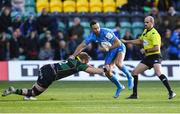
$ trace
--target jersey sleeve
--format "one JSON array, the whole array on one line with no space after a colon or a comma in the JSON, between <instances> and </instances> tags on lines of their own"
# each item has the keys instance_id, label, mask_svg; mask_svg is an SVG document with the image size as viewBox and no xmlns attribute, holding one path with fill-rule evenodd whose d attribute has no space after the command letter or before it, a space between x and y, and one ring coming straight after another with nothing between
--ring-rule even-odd
<instances>
[{"instance_id":1,"label":"jersey sleeve","mask_svg":"<svg viewBox=\"0 0 180 114\"><path fill-rule=\"evenodd\" d=\"M155 45L160 45L160 35L156 32L152 32L151 36L152 34L152 44Z\"/></svg>"},{"instance_id":2,"label":"jersey sleeve","mask_svg":"<svg viewBox=\"0 0 180 114\"><path fill-rule=\"evenodd\" d=\"M77 70L80 71L85 71L88 67L88 65L86 64L81 63L77 66Z\"/></svg>"},{"instance_id":3,"label":"jersey sleeve","mask_svg":"<svg viewBox=\"0 0 180 114\"><path fill-rule=\"evenodd\" d=\"M143 35L144 35L146 31L145 29L141 35L140 35L139 39L142 40L143 40Z\"/></svg>"},{"instance_id":4,"label":"jersey sleeve","mask_svg":"<svg viewBox=\"0 0 180 114\"><path fill-rule=\"evenodd\" d=\"M93 40L93 34L91 32L86 39L85 38L84 42L86 45L90 44Z\"/></svg>"}]
</instances>

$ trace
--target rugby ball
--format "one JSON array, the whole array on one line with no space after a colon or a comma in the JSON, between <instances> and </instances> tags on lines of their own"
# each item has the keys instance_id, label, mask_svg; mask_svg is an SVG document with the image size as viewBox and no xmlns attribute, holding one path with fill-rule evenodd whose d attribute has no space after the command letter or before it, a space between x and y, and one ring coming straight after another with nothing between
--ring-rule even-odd
<instances>
[{"instance_id":1,"label":"rugby ball","mask_svg":"<svg viewBox=\"0 0 180 114\"><path fill-rule=\"evenodd\" d=\"M105 49L108 49L112 46L110 42L101 42L101 46Z\"/></svg>"}]
</instances>

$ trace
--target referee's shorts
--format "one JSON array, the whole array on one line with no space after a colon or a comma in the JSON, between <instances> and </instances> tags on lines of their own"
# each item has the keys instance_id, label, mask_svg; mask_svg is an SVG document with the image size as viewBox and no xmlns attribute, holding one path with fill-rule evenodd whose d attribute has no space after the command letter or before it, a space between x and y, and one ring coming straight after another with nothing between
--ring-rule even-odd
<instances>
[{"instance_id":1,"label":"referee's shorts","mask_svg":"<svg viewBox=\"0 0 180 114\"><path fill-rule=\"evenodd\" d=\"M153 66L153 65L158 63L161 64L162 58L160 54L152 54L154 55L145 56L141 62L143 64L144 64L149 67L150 70Z\"/></svg>"}]
</instances>

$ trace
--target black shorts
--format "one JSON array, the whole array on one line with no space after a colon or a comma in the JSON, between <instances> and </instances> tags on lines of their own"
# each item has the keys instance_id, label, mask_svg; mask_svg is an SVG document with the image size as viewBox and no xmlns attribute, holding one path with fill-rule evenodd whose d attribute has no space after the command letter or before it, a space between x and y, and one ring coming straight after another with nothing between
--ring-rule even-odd
<instances>
[{"instance_id":1,"label":"black shorts","mask_svg":"<svg viewBox=\"0 0 180 114\"><path fill-rule=\"evenodd\" d=\"M157 63L161 64L162 58L160 54L155 54L153 55L145 56L141 62L143 64L144 64L149 67L150 70L153 66L153 65Z\"/></svg>"},{"instance_id":2,"label":"black shorts","mask_svg":"<svg viewBox=\"0 0 180 114\"><path fill-rule=\"evenodd\" d=\"M51 66L48 64L49 65L44 65L44 66L40 68L39 73L38 79L37 82L41 87L48 88L48 86L52 84L53 81L55 81L55 77L56 77L54 72Z\"/></svg>"}]
</instances>

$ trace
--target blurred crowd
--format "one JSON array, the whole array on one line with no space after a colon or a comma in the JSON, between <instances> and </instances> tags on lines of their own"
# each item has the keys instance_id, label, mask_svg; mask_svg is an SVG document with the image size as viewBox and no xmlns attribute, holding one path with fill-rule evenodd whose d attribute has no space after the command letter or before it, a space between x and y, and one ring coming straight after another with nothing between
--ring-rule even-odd
<instances>
[{"instance_id":1,"label":"blurred crowd","mask_svg":"<svg viewBox=\"0 0 180 114\"><path fill-rule=\"evenodd\" d=\"M0 61L7 60L63 60L68 58L68 56L72 54L78 45L79 43L83 41L85 32L84 28L81 24L81 18L77 17L74 17L71 25L62 29L58 29L58 23L59 17L53 16L46 11L44 8L41 13L36 15L29 13L25 18L18 14L12 17L11 13L15 10L21 12L21 15L24 11L22 5L14 4L13 0L1 0L0 6L1 10L0 19ZM180 2L173 2L173 4L166 5L162 3L157 7L153 7L153 3L152 5L151 2L147 2L147 4L143 4L143 7L139 6L141 2L137 0L130 0L129 4L119 8L120 10L129 12L133 10L143 11L145 15L152 15L155 19L155 28L160 32L162 39L162 44L161 48L162 54L163 59L168 60L180 60L180 13L179 15L180 7ZM125 60L138 60L143 57L140 51L141 47L130 45L132 44L126 44L127 50ZM93 60L104 60L105 56L105 52L101 52L98 48L98 44L92 43L85 51L91 56ZM135 39L131 32L127 30L123 36L120 35L121 25L117 23L113 30L116 35L121 39ZM144 0L147 1L152 1L150 0Z\"/></svg>"}]
</instances>

